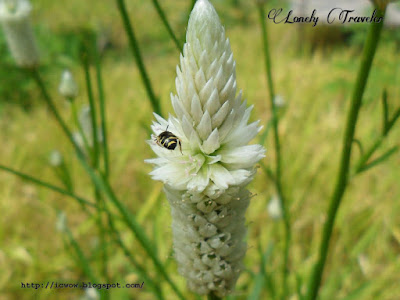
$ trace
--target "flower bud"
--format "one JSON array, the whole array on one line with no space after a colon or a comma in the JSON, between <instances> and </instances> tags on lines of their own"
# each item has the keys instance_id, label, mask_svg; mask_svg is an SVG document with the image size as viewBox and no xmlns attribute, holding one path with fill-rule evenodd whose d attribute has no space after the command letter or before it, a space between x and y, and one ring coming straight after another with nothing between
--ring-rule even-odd
<instances>
[{"instance_id":1,"label":"flower bud","mask_svg":"<svg viewBox=\"0 0 400 300\"><path fill-rule=\"evenodd\" d=\"M49 158L49 162L51 166L56 167L60 167L63 162L63 158L61 153L57 150L54 150L50 153Z\"/></svg>"},{"instance_id":2,"label":"flower bud","mask_svg":"<svg viewBox=\"0 0 400 300\"><path fill-rule=\"evenodd\" d=\"M31 68L36 67L39 63L39 54L32 29L29 19L29 15L31 11L31 6L29 0L2 0L0 3L0 20L6 39L10 51L17 65L24 68Z\"/></svg>"},{"instance_id":3,"label":"flower bud","mask_svg":"<svg viewBox=\"0 0 400 300\"><path fill-rule=\"evenodd\" d=\"M277 108L281 108L285 106L286 102L284 98L280 95L276 95L273 100L274 102L274 104Z\"/></svg>"},{"instance_id":4,"label":"flower bud","mask_svg":"<svg viewBox=\"0 0 400 300\"><path fill-rule=\"evenodd\" d=\"M267 207L268 212L271 218L275 220L280 220L278 219L282 218L282 207L280 199L278 196L273 196L270 200Z\"/></svg>"},{"instance_id":5,"label":"flower bud","mask_svg":"<svg viewBox=\"0 0 400 300\"><path fill-rule=\"evenodd\" d=\"M59 88L59 93L66 98L70 100L72 100L77 97L78 93L78 86L72 74L69 70L66 70L62 73Z\"/></svg>"}]
</instances>

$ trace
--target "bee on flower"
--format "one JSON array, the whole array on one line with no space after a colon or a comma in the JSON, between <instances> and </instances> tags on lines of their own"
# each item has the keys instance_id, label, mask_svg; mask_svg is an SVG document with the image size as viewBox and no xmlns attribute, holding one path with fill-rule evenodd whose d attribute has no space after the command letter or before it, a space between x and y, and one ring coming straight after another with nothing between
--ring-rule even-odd
<instances>
[{"instance_id":1,"label":"bee on flower","mask_svg":"<svg viewBox=\"0 0 400 300\"><path fill-rule=\"evenodd\" d=\"M248 123L253 106L247 107L247 102L242 100L242 92L237 93L235 62L225 31L214 8L208 0L198 0L190 16L183 53L180 57L180 64L177 68L176 87L177 95L171 94L171 100L176 116L166 120L156 114L152 129L154 133L152 140L148 141L157 158L145 160L155 166L151 174L152 178L163 182L166 195L171 207L174 249L179 271L187 280L188 287L193 291L200 294L214 294L221 297L231 293L242 268L242 262L247 247L244 239L246 232L244 215L251 195L245 187L252 180L255 173L255 164L264 157L265 149L260 145L247 145L261 129L258 122ZM175 137L164 143L160 142L163 137L157 140L166 128ZM177 145L181 146L182 153L168 149L168 145L175 149Z\"/></svg>"}]
</instances>

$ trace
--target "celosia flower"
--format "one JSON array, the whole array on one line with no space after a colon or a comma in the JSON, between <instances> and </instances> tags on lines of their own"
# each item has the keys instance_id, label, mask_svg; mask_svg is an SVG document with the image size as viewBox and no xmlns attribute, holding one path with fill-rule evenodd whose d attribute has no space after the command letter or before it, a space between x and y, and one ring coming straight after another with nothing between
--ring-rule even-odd
<instances>
[{"instance_id":1,"label":"celosia flower","mask_svg":"<svg viewBox=\"0 0 400 300\"><path fill-rule=\"evenodd\" d=\"M168 121L155 114L156 120L151 127L155 134L149 144L158 157L146 161L155 164L155 169L150 173L154 179L164 182L164 189L171 206L173 235L175 255L180 273L187 279L188 286L191 290L200 294L213 293L218 296L223 296L233 291L237 279L242 268L241 264L247 248L244 238L246 231L244 215L251 195L244 187L252 180L255 170L254 165L264 156L265 150L261 145L247 145L259 133L258 121L248 124L252 107L247 108L247 102L242 100L242 92L237 94L235 64L229 43L214 7L206 0L198 0L190 16L183 53L180 58L180 65L177 69L176 87L177 95L170 94L176 117L170 116ZM182 155L178 147L171 151L155 140L167 127L170 132L178 137L182 144Z\"/></svg>"},{"instance_id":2,"label":"celosia flower","mask_svg":"<svg viewBox=\"0 0 400 300\"><path fill-rule=\"evenodd\" d=\"M59 92L61 95L69 100L72 100L77 97L78 93L78 86L72 74L69 70L64 70L61 76L61 78L59 88Z\"/></svg>"},{"instance_id":3,"label":"celosia flower","mask_svg":"<svg viewBox=\"0 0 400 300\"><path fill-rule=\"evenodd\" d=\"M39 62L39 56L38 51L33 33L29 19L29 15L31 11L31 6L29 0L0 0L0 22L2 25L9 48L12 55L17 64L22 67L31 68L37 66Z\"/></svg>"}]
</instances>

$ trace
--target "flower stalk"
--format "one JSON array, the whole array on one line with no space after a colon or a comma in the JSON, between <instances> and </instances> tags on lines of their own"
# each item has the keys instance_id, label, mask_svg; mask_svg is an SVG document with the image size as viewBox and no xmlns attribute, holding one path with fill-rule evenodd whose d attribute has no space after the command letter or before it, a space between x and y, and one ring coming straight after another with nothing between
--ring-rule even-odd
<instances>
[{"instance_id":1,"label":"flower stalk","mask_svg":"<svg viewBox=\"0 0 400 300\"><path fill-rule=\"evenodd\" d=\"M351 100L350 109L348 113L347 118L344 137L341 154L340 165L334 190L331 198L326 221L323 229L318 258L313 270L308 286L306 299L310 300L318 298L317 297L320 286L328 252L333 228L336 216L347 185L349 174L351 152L354 138L359 111L362 103L362 99L373 60L380 37L383 26L383 22L377 23L372 21L369 30L362 55L361 65L358 73ZM378 17L384 18L385 10L381 10L377 7Z\"/></svg>"},{"instance_id":2,"label":"flower stalk","mask_svg":"<svg viewBox=\"0 0 400 300\"><path fill-rule=\"evenodd\" d=\"M160 100L156 96L153 90L153 88L145 67L142 57L138 42L135 35L133 27L130 21L128 13L126 9L125 2L124 0L116 0L117 4L124 26L126 33L128 37L132 52L139 70L141 77L153 109L157 114L162 115L161 107L160 104Z\"/></svg>"},{"instance_id":3,"label":"flower stalk","mask_svg":"<svg viewBox=\"0 0 400 300\"><path fill-rule=\"evenodd\" d=\"M154 170L150 173L154 179L164 182L164 190L171 207L173 236L175 256L180 274L186 278L189 289L198 294L208 295L209 299L217 299L232 293L242 268L242 261L247 248L244 238L246 231L244 215L252 194L245 188L255 175L255 164L264 156L265 150L261 145L247 145L261 129L258 125L258 121L248 124L252 107L247 108L247 102L242 100L242 92L237 93L235 64L229 41L225 36L225 31L214 8L208 0L197 0L190 17L185 42L177 71L176 85L177 95L171 94L171 100L176 116L166 120L155 113L156 120L152 126L154 134L149 144L158 157L146 161L155 165ZM178 150L182 145L182 153Z\"/></svg>"},{"instance_id":4,"label":"flower stalk","mask_svg":"<svg viewBox=\"0 0 400 300\"><path fill-rule=\"evenodd\" d=\"M282 299L286 299L287 295L287 280L289 273L289 253L291 241L291 233L290 216L286 198L283 189L282 185L281 162L281 150L279 134L279 121L276 102L276 96L273 82L271 60L269 50L268 32L266 26L266 17L265 13L264 2L259 2L258 6L260 22L262 30L262 34L264 50L265 63L265 67L269 92L270 106L272 114L272 124L274 136L275 164L275 174L274 174L276 190L279 198L283 216L285 236L283 272L282 277Z\"/></svg>"}]
</instances>

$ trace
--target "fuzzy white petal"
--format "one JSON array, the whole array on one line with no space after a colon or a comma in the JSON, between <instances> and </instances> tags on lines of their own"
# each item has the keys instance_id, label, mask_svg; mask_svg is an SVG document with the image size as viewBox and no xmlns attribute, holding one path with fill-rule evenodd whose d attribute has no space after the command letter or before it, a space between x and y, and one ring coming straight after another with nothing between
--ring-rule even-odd
<instances>
[{"instance_id":1,"label":"fuzzy white petal","mask_svg":"<svg viewBox=\"0 0 400 300\"><path fill-rule=\"evenodd\" d=\"M224 150L218 151L221 156L221 162L228 164L232 168L241 168L245 169L250 168L256 164L261 158L265 157L264 152L265 154L265 149L261 145L255 144L257 145L248 145L239 147L231 148Z\"/></svg>"}]
</instances>

